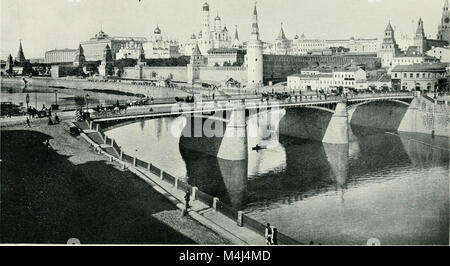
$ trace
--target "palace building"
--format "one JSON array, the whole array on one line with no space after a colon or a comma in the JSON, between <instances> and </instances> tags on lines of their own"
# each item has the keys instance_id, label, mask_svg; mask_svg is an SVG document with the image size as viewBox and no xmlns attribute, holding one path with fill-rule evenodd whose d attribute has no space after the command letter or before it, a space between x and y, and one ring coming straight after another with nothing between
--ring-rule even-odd
<instances>
[{"instance_id":1,"label":"palace building","mask_svg":"<svg viewBox=\"0 0 450 266\"><path fill-rule=\"evenodd\" d=\"M101 61L103 57L104 51L107 45L110 49L112 54L113 59L115 59L117 53L128 43L132 41L140 45L141 45L148 40L146 38L138 37L111 37L101 30L94 36L94 37L87 41L81 42L81 44L84 50L86 61Z\"/></svg>"}]
</instances>

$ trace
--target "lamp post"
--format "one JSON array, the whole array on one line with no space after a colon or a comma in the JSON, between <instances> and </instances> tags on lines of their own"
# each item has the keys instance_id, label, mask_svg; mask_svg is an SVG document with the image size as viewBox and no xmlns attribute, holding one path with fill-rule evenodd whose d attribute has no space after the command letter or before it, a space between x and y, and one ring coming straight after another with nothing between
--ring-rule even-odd
<instances>
[{"instance_id":1,"label":"lamp post","mask_svg":"<svg viewBox=\"0 0 450 266\"><path fill-rule=\"evenodd\" d=\"M53 91L55 92L55 109L58 109L57 96L57 94L58 90Z\"/></svg>"},{"instance_id":2,"label":"lamp post","mask_svg":"<svg viewBox=\"0 0 450 266\"><path fill-rule=\"evenodd\" d=\"M26 96L26 100L27 108L28 110L29 104L29 99L30 101L29 96L29 95L27 92Z\"/></svg>"}]
</instances>

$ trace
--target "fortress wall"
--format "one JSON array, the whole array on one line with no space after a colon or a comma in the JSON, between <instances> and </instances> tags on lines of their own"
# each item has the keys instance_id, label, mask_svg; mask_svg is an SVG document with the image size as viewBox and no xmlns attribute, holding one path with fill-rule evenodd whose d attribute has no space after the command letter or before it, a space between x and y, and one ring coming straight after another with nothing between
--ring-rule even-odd
<instances>
[{"instance_id":1,"label":"fortress wall","mask_svg":"<svg viewBox=\"0 0 450 266\"><path fill-rule=\"evenodd\" d=\"M153 67L144 66L142 69L142 80L154 80L159 78L157 77L162 77L166 78L172 76L174 81L187 82L187 67ZM134 79L139 79L139 68L135 67L128 67L124 69L123 78Z\"/></svg>"},{"instance_id":2,"label":"fortress wall","mask_svg":"<svg viewBox=\"0 0 450 266\"><path fill-rule=\"evenodd\" d=\"M242 67L201 67L200 70L199 79L203 82L213 83L217 84L221 83L227 79L232 78L238 81L243 85L247 85L247 69Z\"/></svg>"}]
</instances>

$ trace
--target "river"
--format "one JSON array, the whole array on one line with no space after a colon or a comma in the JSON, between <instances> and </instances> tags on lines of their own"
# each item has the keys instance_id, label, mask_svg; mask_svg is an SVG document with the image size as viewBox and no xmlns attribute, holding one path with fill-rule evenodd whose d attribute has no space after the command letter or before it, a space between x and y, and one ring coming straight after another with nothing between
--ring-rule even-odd
<instances>
[{"instance_id":1,"label":"river","mask_svg":"<svg viewBox=\"0 0 450 266\"><path fill-rule=\"evenodd\" d=\"M419 244L449 244L449 139L437 137L433 139L428 135L387 132L374 129L351 127L356 139L347 145L334 145L282 136L265 140L254 137L248 139L249 148L248 161L228 161L182 148L179 144L179 129L184 123L183 117L142 121L111 129L106 134L116 140L125 152L151 162L173 175L184 179L201 190L217 197L263 223L269 222L282 232L304 243L310 242L335 245L345 244L358 245L365 244L369 238L378 238L382 244L404 245ZM250 148L258 143L266 145L267 149L256 152ZM248 123L248 130L252 130L254 123Z\"/></svg>"}]
</instances>

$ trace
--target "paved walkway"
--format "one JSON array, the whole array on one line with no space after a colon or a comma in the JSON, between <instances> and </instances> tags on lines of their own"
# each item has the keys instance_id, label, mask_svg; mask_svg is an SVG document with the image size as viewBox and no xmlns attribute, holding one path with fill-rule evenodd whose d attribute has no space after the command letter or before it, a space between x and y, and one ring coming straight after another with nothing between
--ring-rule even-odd
<instances>
[{"instance_id":1,"label":"paved walkway","mask_svg":"<svg viewBox=\"0 0 450 266\"><path fill-rule=\"evenodd\" d=\"M265 245L265 238L259 234L248 228L238 226L235 221L216 211L207 205L197 200L191 200L188 212L190 216L205 226L215 231L233 243L239 245ZM99 145L86 135L82 132L82 136L90 145L103 148L99 152L109 157L109 161L115 161L122 165L122 170L128 170L135 174L152 186L152 188L167 198L176 206L180 209L180 215L185 207L184 202L184 192L176 188L163 180L158 176L150 172L133 166L131 163L123 162L116 158L111 154L113 149L107 148L105 144Z\"/></svg>"}]
</instances>

